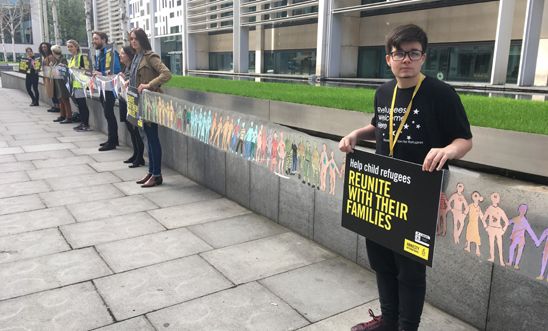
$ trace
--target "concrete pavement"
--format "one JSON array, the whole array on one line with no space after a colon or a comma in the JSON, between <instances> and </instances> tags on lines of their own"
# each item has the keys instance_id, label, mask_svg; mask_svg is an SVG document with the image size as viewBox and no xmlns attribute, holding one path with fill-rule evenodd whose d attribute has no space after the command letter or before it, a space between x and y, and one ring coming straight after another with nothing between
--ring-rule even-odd
<instances>
[{"instance_id":1,"label":"concrete pavement","mask_svg":"<svg viewBox=\"0 0 548 331\"><path fill-rule=\"evenodd\" d=\"M129 147L123 146L114 151L98 152L96 147L107 138L100 132L75 133L72 126L51 122L58 115L45 112L47 107L29 107L29 96L17 90L0 89L0 181L0 329L60 330L348 330L352 325L368 319L367 311L370 307L379 314L375 277L371 272L197 184L170 169L163 169L165 185L145 190L133 182L146 173L146 168L129 169L121 162L130 155ZM474 330L470 326L426 304L421 330Z\"/></svg>"}]
</instances>

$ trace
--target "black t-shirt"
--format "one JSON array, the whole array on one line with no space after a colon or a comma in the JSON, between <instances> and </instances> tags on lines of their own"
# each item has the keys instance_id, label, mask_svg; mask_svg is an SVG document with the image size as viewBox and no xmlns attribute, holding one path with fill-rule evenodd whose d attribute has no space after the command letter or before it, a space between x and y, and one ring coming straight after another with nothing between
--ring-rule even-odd
<instances>
[{"instance_id":1,"label":"black t-shirt","mask_svg":"<svg viewBox=\"0 0 548 331\"><path fill-rule=\"evenodd\" d=\"M451 86L434 78L426 77L423 82L413 101L410 113L394 148L394 158L421 164L431 148L441 148L448 145L457 138L470 139L472 136L468 120L459 96ZM389 155L389 122L391 105L396 79L384 84L377 89L374 102L375 113L371 122L376 128L376 154ZM403 89L398 88L394 110L393 132L395 133L399 127L413 93L415 87Z\"/></svg>"}]
</instances>

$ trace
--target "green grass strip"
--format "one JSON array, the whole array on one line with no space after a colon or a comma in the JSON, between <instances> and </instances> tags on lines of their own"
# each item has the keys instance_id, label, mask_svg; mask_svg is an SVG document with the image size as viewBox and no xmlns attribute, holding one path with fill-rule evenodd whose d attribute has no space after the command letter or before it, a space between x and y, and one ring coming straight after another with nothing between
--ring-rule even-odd
<instances>
[{"instance_id":1,"label":"green grass strip","mask_svg":"<svg viewBox=\"0 0 548 331\"><path fill-rule=\"evenodd\" d=\"M373 112L374 89L315 86L300 84L253 82L254 81L239 81L223 79L182 76L174 76L166 86L206 92L221 93L261 99L272 100L365 112ZM460 94L471 124L476 126L548 135L548 103L541 101L517 100L500 97L494 97Z\"/></svg>"}]
</instances>

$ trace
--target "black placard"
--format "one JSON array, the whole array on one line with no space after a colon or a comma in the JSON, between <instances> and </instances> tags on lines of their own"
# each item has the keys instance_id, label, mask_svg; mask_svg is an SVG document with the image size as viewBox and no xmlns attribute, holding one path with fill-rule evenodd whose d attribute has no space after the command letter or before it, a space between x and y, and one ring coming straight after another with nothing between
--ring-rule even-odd
<instances>
[{"instance_id":1,"label":"black placard","mask_svg":"<svg viewBox=\"0 0 548 331\"><path fill-rule=\"evenodd\" d=\"M134 126L138 126L139 121L141 116L139 110L139 96L138 92L136 88L129 86L127 94L127 116L126 120Z\"/></svg>"},{"instance_id":2,"label":"black placard","mask_svg":"<svg viewBox=\"0 0 548 331\"><path fill-rule=\"evenodd\" d=\"M421 263L432 266L439 201L443 177L443 171L423 172L421 165L416 164L366 152L356 150L347 155L342 210L342 226L402 255L407 256Z\"/></svg>"}]
</instances>

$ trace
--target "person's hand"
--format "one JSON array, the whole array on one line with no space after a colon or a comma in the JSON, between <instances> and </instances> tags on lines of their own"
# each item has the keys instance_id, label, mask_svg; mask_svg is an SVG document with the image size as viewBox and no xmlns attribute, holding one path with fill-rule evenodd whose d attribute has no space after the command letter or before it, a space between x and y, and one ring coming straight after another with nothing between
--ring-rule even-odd
<instances>
[{"instance_id":1,"label":"person's hand","mask_svg":"<svg viewBox=\"0 0 548 331\"><path fill-rule=\"evenodd\" d=\"M150 89L150 84L140 84L138 87L138 93L143 93L141 92L145 89Z\"/></svg>"},{"instance_id":2,"label":"person's hand","mask_svg":"<svg viewBox=\"0 0 548 331\"><path fill-rule=\"evenodd\" d=\"M354 151L353 150L356 144L357 140L355 133L351 133L341 139L338 146L340 151L345 153L349 153Z\"/></svg>"},{"instance_id":3,"label":"person's hand","mask_svg":"<svg viewBox=\"0 0 548 331\"><path fill-rule=\"evenodd\" d=\"M96 70L95 72L94 70L92 76L94 77L98 76L102 76L102 73L101 72Z\"/></svg>"},{"instance_id":4,"label":"person's hand","mask_svg":"<svg viewBox=\"0 0 548 331\"><path fill-rule=\"evenodd\" d=\"M433 172L435 170L440 171L447 161L455 157L456 153L450 146L443 148L432 148L427 155L423 163L422 168L423 171Z\"/></svg>"}]
</instances>

